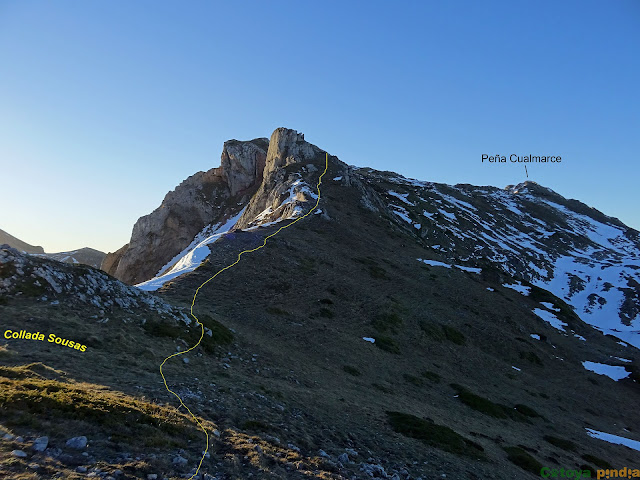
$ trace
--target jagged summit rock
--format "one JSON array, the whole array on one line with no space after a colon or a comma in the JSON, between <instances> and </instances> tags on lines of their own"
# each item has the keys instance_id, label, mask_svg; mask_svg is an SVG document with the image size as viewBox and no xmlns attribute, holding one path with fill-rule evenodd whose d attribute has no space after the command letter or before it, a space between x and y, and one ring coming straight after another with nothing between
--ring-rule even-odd
<instances>
[{"instance_id":1,"label":"jagged summit rock","mask_svg":"<svg viewBox=\"0 0 640 480\"><path fill-rule=\"evenodd\" d=\"M263 180L235 228L243 229L254 225L256 221L273 221L294 216L297 206L295 202L283 203L283 199L290 197L294 200L304 202L314 195L309 185L302 182L302 175L297 171L286 172L286 167L296 165L304 167L305 172L316 172L324 161L322 150L304 140L304 135L294 130L281 127L276 129L272 134L269 143Z\"/></svg>"},{"instance_id":2,"label":"jagged summit rock","mask_svg":"<svg viewBox=\"0 0 640 480\"><path fill-rule=\"evenodd\" d=\"M312 159L320 152L319 148L305 141L303 134L291 129L280 127L273 132L270 139L265 172L265 177L282 167Z\"/></svg>"}]
</instances>

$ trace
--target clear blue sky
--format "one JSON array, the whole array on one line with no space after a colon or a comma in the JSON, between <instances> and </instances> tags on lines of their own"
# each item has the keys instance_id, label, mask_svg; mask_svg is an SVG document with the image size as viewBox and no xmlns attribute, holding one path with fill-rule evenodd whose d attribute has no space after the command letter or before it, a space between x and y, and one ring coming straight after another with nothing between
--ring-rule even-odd
<instances>
[{"instance_id":1,"label":"clear blue sky","mask_svg":"<svg viewBox=\"0 0 640 480\"><path fill-rule=\"evenodd\" d=\"M563 164L530 166L530 177L567 197L577 198L640 229L639 193L640 108L640 1L373 2L193 1L25 1L0 2L0 229L52 252L88 246L111 252L128 241L134 220L157 207L166 193L194 172L218 166L223 142L229 138L248 139L268 135L280 125L304 132L308 140L351 164L395 171L422 180L502 186L525 179L522 166L481 164L481 154L533 153L563 156Z\"/></svg>"}]
</instances>

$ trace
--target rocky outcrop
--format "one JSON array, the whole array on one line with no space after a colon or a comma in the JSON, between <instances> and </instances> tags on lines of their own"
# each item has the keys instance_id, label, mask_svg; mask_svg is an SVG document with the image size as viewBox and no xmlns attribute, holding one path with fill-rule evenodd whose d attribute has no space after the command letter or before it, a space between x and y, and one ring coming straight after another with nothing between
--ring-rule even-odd
<instances>
[{"instance_id":1,"label":"rocky outcrop","mask_svg":"<svg viewBox=\"0 0 640 480\"><path fill-rule=\"evenodd\" d=\"M123 255L129 247L128 243L116 251L107 253L107 254L103 260L100 268L104 271L110 275L115 276L116 270L119 263Z\"/></svg>"},{"instance_id":2,"label":"rocky outcrop","mask_svg":"<svg viewBox=\"0 0 640 480\"><path fill-rule=\"evenodd\" d=\"M242 142L235 140L230 140L225 142L221 158L221 164L222 170L232 196L242 192L262 181L266 158L266 151L270 141L264 137L247 142Z\"/></svg>"},{"instance_id":3,"label":"rocky outcrop","mask_svg":"<svg viewBox=\"0 0 640 480\"><path fill-rule=\"evenodd\" d=\"M291 129L281 127L275 130L271 136L264 169L264 177L254 196L236 225L239 230L255 224L256 220L260 222L272 221L293 216L297 207L296 201L305 202L309 200L310 193L314 195L302 178L312 173L317 176L318 167L314 163L323 161L323 151L317 147L305 141L303 134ZM284 168L298 163L300 167L291 172ZM294 201L283 205L283 200L290 196Z\"/></svg>"},{"instance_id":4,"label":"rocky outcrop","mask_svg":"<svg viewBox=\"0 0 640 480\"><path fill-rule=\"evenodd\" d=\"M221 157L221 167L211 169L205 172L199 172L183 181L176 189L168 193L159 207L150 214L140 218L134 225L130 242L124 247L105 258L102 268L124 282L134 284L153 278L162 267L184 249L205 226L222 221L237 213L241 205L246 204L260 183L267 154L268 143L266 139L261 138L249 141L232 140L225 143ZM233 198L233 202L226 201Z\"/></svg>"},{"instance_id":5,"label":"rocky outcrop","mask_svg":"<svg viewBox=\"0 0 640 480\"><path fill-rule=\"evenodd\" d=\"M296 163L299 163L313 159L321 150L317 147L305 141L303 134L291 129L280 127L273 132L270 139L264 174L265 178L272 174L282 167Z\"/></svg>"},{"instance_id":6,"label":"rocky outcrop","mask_svg":"<svg viewBox=\"0 0 640 480\"><path fill-rule=\"evenodd\" d=\"M91 266L95 268L100 268L106 256L106 254L100 251L86 247L77 250L54 253L36 254L36 255L63 262L73 264L82 264Z\"/></svg>"}]
</instances>

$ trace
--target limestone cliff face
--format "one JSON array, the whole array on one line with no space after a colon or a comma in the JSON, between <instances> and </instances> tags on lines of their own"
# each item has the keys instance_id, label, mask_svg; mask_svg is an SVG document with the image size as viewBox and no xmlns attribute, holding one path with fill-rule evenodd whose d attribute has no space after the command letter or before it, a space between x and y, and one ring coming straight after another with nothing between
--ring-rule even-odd
<instances>
[{"instance_id":1,"label":"limestone cliff face","mask_svg":"<svg viewBox=\"0 0 640 480\"><path fill-rule=\"evenodd\" d=\"M266 158L263 178L261 183L242 216L236 224L236 229L242 229L258 224L273 221L292 216L296 208L300 208L299 202L308 202L315 190L311 191L307 187L317 182L318 168L314 163L324 163L323 151L317 147L305 141L302 133L286 128L278 128L272 133ZM299 168L289 169L285 168L296 164ZM288 197L295 201L284 202Z\"/></svg>"},{"instance_id":2,"label":"limestone cliff face","mask_svg":"<svg viewBox=\"0 0 640 480\"><path fill-rule=\"evenodd\" d=\"M261 182L265 165L266 153L269 144L269 140L265 138L261 138L248 142L241 142L234 140L225 142L221 158L221 164L223 175L229 186L231 195L235 195L244 191L250 188L255 184Z\"/></svg>"},{"instance_id":3,"label":"limestone cliff face","mask_svg":"<svg viewBox=\"0 0 640 480\"><path fill-rule=\"evenodd\" d=\"M221 167L194 174L166 195L161 205L151 213L142 217L135 223L129 244L116 252L108 254L102 265L103 269L126 283L135 284L150 279L168 262L184 249L205 226L222 221L237 213L238 205L247 202L260 183L267 153L268 142L265 138L248 141L231 140L225 143L221 158Z\"/></svg>"},{"instance_id":4,"label":"limestone cliff face","mask_svg":"<svg viewBox=\"0 0 640 480\"><path fill-rule=\"evenodd\" d=\"M118 265L123 254L125 253L129 246L129 244L125 244L125 245L116 251L107 253L107 254L103 260L100 268L104 271L110 275L115 276Z\"/></svg>"}]
</instances>

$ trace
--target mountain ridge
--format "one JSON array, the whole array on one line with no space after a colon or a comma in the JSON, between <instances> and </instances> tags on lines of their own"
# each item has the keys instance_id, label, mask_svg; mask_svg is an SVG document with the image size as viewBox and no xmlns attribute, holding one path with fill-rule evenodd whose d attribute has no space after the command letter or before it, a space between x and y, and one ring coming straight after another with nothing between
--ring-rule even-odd
<instances>
[{"instance_id":1,"label":"mountain ridge","mask_svg":"<svg viewBox=\"0 0 640 480\"><path fill-rule=\"evenodd\" d=\"M54 253L46 253L41 246L32 246L22 241L0 229L0 245L7 245L24 253L47 258L67 263L77 263L89 265L95 268L100 268L106 254L98 250L92 248L86 247L74 250Z\"/></svg>"},{"instance_id":2,"label":"mountain ridge","mask_svg":"<svg viewBox=\"0 0 640 480\"><path fill-rule=\"evenodd\" d=\"M40 246L33 246L11 235L7 232L0 229L0 244L6 244L21 251L28 253L39 253L44 254L44 249Z\"/></svg>"},{"instance_id":3,"label":"mountain ridge","mask_svg":"<svg viewBox=\"0 0 640 480\"><path fill-rule=\"evenodd\" d=\"M201 473L219 478L316 479L423 478L538 478L542 465L593 471L602 465L633 465L635 450L602 440L637 441L640 428L635 410L640 378L635 288L638 260L636 235L573 203L531 184L518 189L518 194L496 187L454 186L408 179L393 173L349 166L330 154L317 212L270 239L267 247L248 255L201 289L193 305L194 291L243 251L261 245L266 237L315 206L314 187L325 161L325 152L291 129L276 129L267 149L263 178L249 187L253 194L232 196L226 182L213 216L174 256L154 260L154 277L134 287L89 266L69 265L0 248L0 304L8 329L50 331L88 346L84 356L74 350L65 355L44 343L7 339L0 347L0 395L7 407L0 412L0 422L7 422L6 412L16 412L12 432L27 442L47 434L52 445L44 454L11 463L4 472L27 472L31 461L71 476L76 465L113 476L118 469L134 478L190 476L201 457L204 439L175 412L156 368L169 353L190 349L200 336L200 328L185 315L191 307L206 329L202 344L179 361L167 363L167 382L211 431L212 446ZM37 361L69 377L67 385L56 376L39 394L19 395L50 371L31 364ZM100 412L123 411L106 387L131 402L117 423L100 421ZM88 457L72 453L64 442L81 434L89 438ZM249 182L256 169L241 170L236 177ZM90 381L93 398L73 386ZM182 191L184 213L194 195ZM0 455L23 445L0 444ZM63 403L67 392L80 401ZM140 417L139 410L163 414ZM49 409L37 410L46 399Z\"/></svg>"},{"instance_id":4,"label":"mountain ridge","mask_svg":"<svg viewBox=\"0 0 640 480\"><path fill-rule=\"evenodd\" d=\"M551 290L566 301L590 324L640 347L640 274L640 234L633 228L577 200L569 199L550 189L530 180L501 188L465 184L449 185L406 178L396 173L351 166L332 156L330 160L338 174L331 180L359 192L361 206L386 216L398 227L412 232L416 240L439 258L455 264L461 258L472 267L497 267L520 279ZM242 188L251 185L251 192L237 201L223 195L217 199L218 217L208 224L200 221L196 234L185 236L171 252L160 259L157 247L141 257L136 264L152 263L154 272L147 268L146 279L137 268L133 277L144 289L156 289L166 281L193 270L205 259L220 237L229 232L256 228L298 216L314 196L311 177L318 170L316 165L324 151L306 141L302 133L282 127L274 130L268 142L264 139L225 142L220 170L231 171L234 164L248 163L252 173L242 179ZM227 152L232 146L255 152L257 141L263 150L268 145L263 162L242 160L254 154L238 153L230 156ZM168 229L159 224L148 235L157 239ZM183 183L177 188L200 188L197 184ZM126 250L133 257L137 248L129 246ZM265 172L261 175L256 172L261 166ZM327 216L327 208L318 213Z\"/></svg>"}]
</instances>

